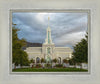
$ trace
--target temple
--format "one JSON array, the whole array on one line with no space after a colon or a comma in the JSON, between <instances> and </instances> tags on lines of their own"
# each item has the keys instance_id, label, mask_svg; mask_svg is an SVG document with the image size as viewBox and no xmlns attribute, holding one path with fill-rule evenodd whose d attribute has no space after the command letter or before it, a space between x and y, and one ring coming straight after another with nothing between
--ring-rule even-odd
<instances>
[{"instance_id":1,"label":"temple","mask_svg":"<svg viewBox=\"0 0 100 84\"><path fill-rule=\"evenodd\" d=\"M58 61L58 63L63 63L63 59L69 59L73 56L72 55L73 50L71 48L67 47L55 47L55 45L52 41L51 34L51 28L49 26L49 17L48 20L48 27L46 32L46 36L45 43L42 44L42 47L27 47L25 51L27 52L29 60L34 59L35 61L35 63L41 63L41 60L42 58L46 60L46 63L51 63L53 59L57 59Z\"/></svg>"}]
</instances>

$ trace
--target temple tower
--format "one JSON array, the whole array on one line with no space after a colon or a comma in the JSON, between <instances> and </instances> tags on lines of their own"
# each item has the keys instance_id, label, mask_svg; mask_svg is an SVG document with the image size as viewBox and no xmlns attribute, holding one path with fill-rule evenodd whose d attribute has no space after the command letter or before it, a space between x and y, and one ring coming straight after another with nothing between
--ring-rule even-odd
<instances>
[{"instance_id":1,"label":"temple tower","mask_svg":"<svg viewBox=\"0 0 100 84\"><path fill-rule=\"evenodd\" d=\"M52 58L53 58L54 44L52 41L51 34L51 29L49 25L49 16L48 18L48 27L46 32L46 36L45 43L41 46L43 46L42 49L43 54L45 59L47 63L51 63Z\"/></svg>"},{"instance_id":2,"label":"temple tower","mask_svg":"<svg viewBox=\"0 0 100 84\"><path fill-rule=\"evenodd\" d=\"M48 25L46 38L45 40L45 44L54 44L52 43L51 34L51 28L49 26L49 16L48 19Z\"/></svg>"}]
</instances>

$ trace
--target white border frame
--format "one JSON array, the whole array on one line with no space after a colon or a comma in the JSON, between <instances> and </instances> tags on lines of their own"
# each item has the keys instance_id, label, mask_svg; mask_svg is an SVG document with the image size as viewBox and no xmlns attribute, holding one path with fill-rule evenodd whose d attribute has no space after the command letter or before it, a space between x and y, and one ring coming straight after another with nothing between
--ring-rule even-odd
<instances>
[{"instance_id":1,"label":"white border frame","mask_svg":"<svg viewBox=\"0 0 100 84\"><path fill-rule=\"evenodd\" d=\"M91 31L90 24L91 26L91 21L90 17L91 17L90 11L92 10L88 9L10 9L10 15L9 13L10 18L9 16L10 22L10 26L9 30L10 28L9 34L9 38L10 36L9 41L9 46L10 44L9 48L9 52L10 52L9 57L10 59L9 60L10 64L9 62L10 66L9 64L10 68L8 69L10 69L10 73L13 74L17 74L15 75L20 74L18 75L23 74L38 74L36 75L41 74L49 75L49 74L53 75L57 74L55 75L63 75L78 74L78 75L85 74L90 74L90 69L91 71L90 67L91 65L90 61L91 63L91 46L90 48L91 44L90 41L91 43ZM88 72L12 72L12 20L13 16L12 18L12 13L17 13L18 12L25 13L23 12L27 13L25 12L29 13L27 12L37 13L41 13L45 12L52 13L58 13L56 12L61 13L87 13L87 17L88 23L87 22L88 26L87 24L88 29L87 27L88 37Z\"/></svg>"},{"instance_id":2,"label":"white border frame","mask_svg":"<svg viewBox=\"0 0 100 84\"><path fill-rule=\"evenodd\" d=\"M15 0L1 0L0 3L0 83L3 84L100 84L100 49L100 0L19 0L21 1ZM34 75L29 74L25 75L23 74L19 75L13 74L9 74L9 39L8 37L9 33L9 10L12 9L21 9L19 8L24 9L57 9L61 8L59 9L90 9L91 11L91 73L87 75L87 74L82 75L84 74L79 75L75 74L65 75L48 75L42 74Z\"/></svg>"}]
</instances>

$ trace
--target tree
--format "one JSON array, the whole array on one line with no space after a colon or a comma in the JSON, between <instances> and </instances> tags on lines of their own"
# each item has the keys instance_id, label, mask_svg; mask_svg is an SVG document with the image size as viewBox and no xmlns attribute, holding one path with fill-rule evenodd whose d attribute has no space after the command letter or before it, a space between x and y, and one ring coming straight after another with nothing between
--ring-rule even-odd
<instances>
[{"instance_id":1,"label":"tree","mask_svg":"<svg viewBox=\"0 0 100 84\"><path fill-rule=\"evenodd\" d=\"M35 61L36 60L32 59L31 58L30 63L35 63Z\"/></svg>"},{"instance_id":2,"label":"tree","mask_svg":"<svg viewBox=\"0 0 100 84\"><path fill-rule=\"evenodd\" d=\"M27 53L21 50L19 52L19 56L20 64L21 66L25 65L25 66L29 65L29 62Z\"/></svg>"},{"instance_id":3,"label":"tree","mask_svg":"<svg viewBox=\"0 0 100 84\"><path fill-rule=\"evenodd\" d=\"M85 38L84 38L74 46L74 50L72 59L71 59L74 63L78 63L79 64L84 62L87 63L88 61L88 36L86 34Z\"/></svg>"},{"instance_id":4,"label":"tree","mask_svg":"<svg viewBox=\"0 0 100 84\"><path fill-rule=\"evenodd\" d=\"M41 63L44 63L45 61L45 59L43 57L41 60Z\"/></svg>"},{"instance_id":5,"label":"tree","mask_svg":"<svg viewBox=\"0 0 100 84\"><path fill-rule=\"evenodd\" d=\"M26 43L25 39L23 39L19 40L17 34L17 32L20 30L16 28L15 27L16 24L13 24L12 33L12 61L15 65L15 69L17 65L20 64L21 66L26 65L30 64L29 63L28 56L26 52L22 50L22 47L26 45Z\"/></svg>"},{"instance_id":6,"label":"tree","mask_svg":"<svg viewBox=\"0 0 100 84\"><path fill-rule=\"evenodd\" d=\"M73 58L69 60L69 64L71 65L75 65L76 63L74 59L75 58Z\"/></svg>"},{"instance_id":7,"label":"tree","mask_svg":"<svg viewBox=\"0 0 100 84\"><path fill-rule=\"evenodd\" d=\"M54 61L52 62L57 63L57 59L56 58L52 60Z\"/></svg>"},{"instance_id":8,"label":"tree","mask_svg":"<svg viewBox=\"0 0 100 84\"><path fill-rule=\"evenodd\" d=\"M63 59L63 63L68 63L68 60L67 59Z\"/></svg>"}]
</instances>

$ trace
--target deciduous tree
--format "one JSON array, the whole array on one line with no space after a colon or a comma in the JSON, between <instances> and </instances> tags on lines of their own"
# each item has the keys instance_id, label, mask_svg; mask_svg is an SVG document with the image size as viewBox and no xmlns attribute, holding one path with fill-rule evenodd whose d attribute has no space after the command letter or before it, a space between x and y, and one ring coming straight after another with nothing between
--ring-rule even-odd
<instances>
[{"instance_id":1,"label":"deciduous tree","mask_svg":"<svg viewBox=\"0 0 100 84\"><path fill-rule=\"evenodd\" d=\"M29 63L28 56L26 52L22 50L22 47L26 45L26 43L25 39L23 39L19 40L17 34L17 32L20 30L16 28L15 25L16 24L13 24L12 33L12 61L15 65L16 67L19 63L22 67L24 65L28 65Z\"/></svg>"}]
</instances>

